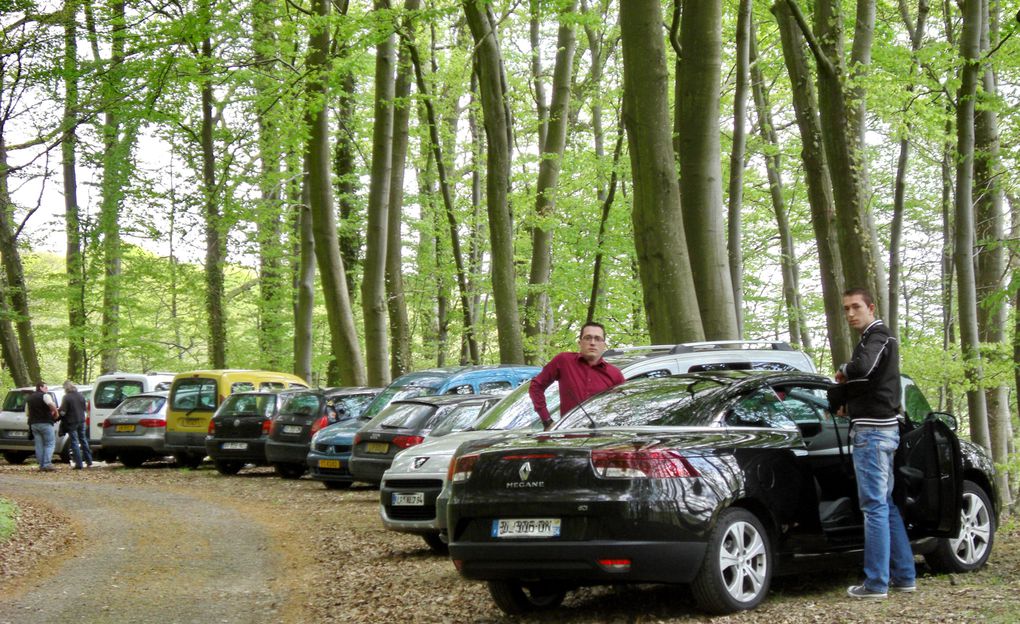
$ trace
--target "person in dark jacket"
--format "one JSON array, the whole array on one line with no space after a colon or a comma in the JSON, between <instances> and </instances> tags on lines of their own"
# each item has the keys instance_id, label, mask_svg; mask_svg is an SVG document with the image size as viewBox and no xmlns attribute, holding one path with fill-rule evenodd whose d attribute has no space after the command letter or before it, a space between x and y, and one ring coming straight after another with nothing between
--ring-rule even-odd
<instances>
[{"instance_id":1,"label":"person in dark jacket","mask_svg":"<svg viewBox=\"0 0 1020 624\"><path fill-rule=\"evenodd\" d=\"M860 504L865 523L864 584L848 587L848 595L854 598L871 599L887 598L888 591L911 592L916 589L914 558L902 518L892 496L894 481L893 462L899 439L898 419L901 396L898 343L881 320L875 317L875 306L871 295L866 289L854 288L846 291L843 296L844 312L851 329L860 332L860 340L853 350L851 360L841 366L836 374L836 381L845 387L845 404L839 411L851 420L852 453Z\"/></svg>"},{"instance_id":2,"label":"person in dark jacket","mask_svg":"<svg viewBox=\"0 0 1020 624\"><path fill-rule=\"evenodd\" d=\"M93 462L88 440L86 416L86 401L73 382L68 380L63 383L64 394L59 411L61 415L62 429L66 430L74 464L74 469L83 469L83 460L87 466L91 467Z\"/></svg>"},{"instance_id":3,"label":"person in dark jacket","mask_svg":"<svg viewBox=\"0 0 1020 624\"><path fill-rule=\"evenodd\" d=\"M553 382L559 382L560 414L564 414L589 397L624 382L624 377L619 369L605 361L602 356L606 349L606 336L604 326L598 323L590 322L583 325L578 340L579 352L563 352L554 357L530 383L529 393L535 409L543 424L543 428L547 430L552 426L552 420L546 404L545 391Z\"/></svg>"},{"instance_id":4,"label":"person in dark jacket","mask_svg":"<svg viewBox=\"0 0 1020 624\"><path fill-rule=\"evenodd\" d=\"M38 382L35 386L35 390L28 398L26 402L26 414L28 423L33 435L36 459L42 472L56 470L52 463L52 457L55 446L54 422L58 419L59 415L53 398L50 394L46 383Z\"/></svg>"}]
</instances>

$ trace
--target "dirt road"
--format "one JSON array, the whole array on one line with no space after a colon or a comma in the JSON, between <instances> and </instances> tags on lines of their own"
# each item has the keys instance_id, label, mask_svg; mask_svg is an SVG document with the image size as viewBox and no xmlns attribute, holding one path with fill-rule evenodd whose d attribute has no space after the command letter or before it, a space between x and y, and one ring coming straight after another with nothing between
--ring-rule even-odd
<instances>
[{"instance_id":1,"label":"dirt road","mask_svg":"<svg viewBox=\"0 0 1020 624\"><path fill-rule=\"evenodd\" d=\"M24 535L17 544L0 544L0 624L71 622L107 623L358 622L389 624L396 622L620 622L635 623L692 622L773 624L803 622L1016 622L1020 616L1020 531L1013 521L998 532L990 565L974 574L932 576L918 557L919 589L915 594L891 596L887 601L864 604L846 599L845 586L856 581L859 567L851 565L774 579L769 598L755 611L711 620L695 610L684 589L669 586L603 587L574 591L559 609L549 614L514 621L503 617L490 598L484 584L462 580L448 559L431 553L420 538L386 531L379 520L378 491L363 487L333 492L310 480L284 481L267 469L247 468L235 477L222 477L208 465L194 471L163 464L131 470L115 465L74 472L64 467L54 473L39 473L33 465L10 466L0 460L0 496L59 516L73 511L75 544L67 548L58 535L43 536L26 558L9 557L11 550L26 547ZM31 528L41 535L53 519Z\"/></svg>"}]
</instances>

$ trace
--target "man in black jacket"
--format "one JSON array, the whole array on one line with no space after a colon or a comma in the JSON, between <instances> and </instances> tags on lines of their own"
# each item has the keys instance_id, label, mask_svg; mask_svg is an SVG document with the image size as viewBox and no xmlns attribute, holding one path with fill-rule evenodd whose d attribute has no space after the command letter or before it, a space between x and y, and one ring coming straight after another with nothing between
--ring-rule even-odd
<instances>
[{"instance_id":1,"label":"man in black jacket","mask_svg":"<svg viewBox=\"0 0 1020 624\"><path fill-rule=\"evenodd\" d=\"M841 366L836 374L836 382L845 385L845 405L840 411L850 419L854 465L860 504L865 523L864 584L848 587L848 595L855 598L883 599L889 591L910 592L916 590L914 560L902 518L892 498L894 481L893 460L899 441L898 418L901 396L898 343L881 320L875 318L875 306L868 290L856 288L845 291L843 298L844 312L851 329L858 331L861 337L853 352L851 360Z\"/></svg>"},{"instance_id":2,"label":"man in black jacket","mask_svg":"<svg viewBox=\"0 0 1020 624\"><path fill-rule=\"evenodd\" d=\"M88 439L86 416L87 402L74 383L67 379L63 385L65 394L61 402L60 411L63 427L69 435L68 443L70 447L74 464L74 469L82 469L84 463L91 468L93 461Z\"/></svg>"},{"instance_id":3,"label":"man in black jacket","mask_svg":"<svg viewBox=\"0 0 1020 624\"><path fill-rule=\"evenodd\" d=\"M55 446L55 440L54 423L58 417L57 408L46 384L39 381L35 387L35 391L26 400L26 414L28 423L33 435L36 458L41 471L51 471L56 469L52 463L52 457Z\"/></svg>"}]
</instances>

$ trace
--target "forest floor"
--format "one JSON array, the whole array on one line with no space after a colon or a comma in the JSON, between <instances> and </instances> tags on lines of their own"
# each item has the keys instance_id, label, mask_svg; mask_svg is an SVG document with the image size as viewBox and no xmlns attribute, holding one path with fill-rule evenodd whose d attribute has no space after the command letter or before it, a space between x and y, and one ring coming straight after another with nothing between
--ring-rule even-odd
<instances>
[{"instance_id":1,"label":"forest floor","mask_svg":"<svg viewBox=\"0 0 1020 624\"><path fill-rule=\"evenodd\" d=\"M711 619L696 611L688 593L669 586L604 587L573 591L561 608L539 617L512 620L503 616L490 599L485 584L460 579L449 559L433 554L419 537L385 531L378 516L378 491L366 487L334 492L311 480L283 481L267 468L247 468L235 477L222 477L208 464L194 471L156 463L132 471L115 464L75 472L62 465L57 472L39 473L34 465L12 466L0 460L0 497L15 501L21 511L14 536L0 545L0 623L56 622L70 618L91 622L480 622L521 621L552 622L748 622L752 623L921 621L926 622L1020 622L1020 529L1011 521L998 531L990 564L974 574L932 576L918 557L918 592L891 595L889 600L863 603L845 597L845 587L856 582L860 567L851 563L774 579L771 594L756 611Z\"/></svg>"}]
</instances>

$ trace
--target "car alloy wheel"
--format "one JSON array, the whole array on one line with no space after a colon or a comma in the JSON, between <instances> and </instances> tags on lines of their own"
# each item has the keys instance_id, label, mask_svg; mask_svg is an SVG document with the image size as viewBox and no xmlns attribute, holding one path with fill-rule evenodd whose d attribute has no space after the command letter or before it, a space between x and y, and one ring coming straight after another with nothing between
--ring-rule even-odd
<instances>
[{"instance_id":1,"label":"car alloy wheel","mask_svg":"<svg viewBox=\"0 0 1020 624\"><path fill-rule=\"evenodd\" d=\"M961 527L957 537L940 539L934 551L925 556L926 562L937 572L966 572L978 569L988 560L993 542L995 527L990 504L986 493L981 487L970 481L964 481L961 514Z\"/></svg>"},{"instance_id":2,"label":"car alloy wheel","mask_svg":"<svg viewBox=\"0 0 1020 624\"><path fill-rule=\"evenodd\" d=\"M767 534L758 518L745 509L731 508L722 512L711 535L702 568L692 585L693 592L699 607L708 612L721 614L754 608L763 600L768 591L772 570L771 545Z\"/></svg>"}]
</instances>

